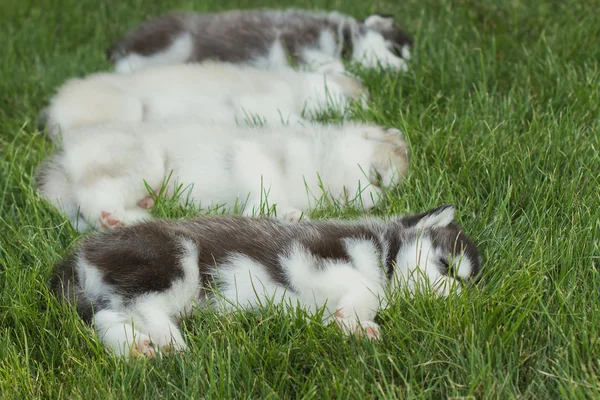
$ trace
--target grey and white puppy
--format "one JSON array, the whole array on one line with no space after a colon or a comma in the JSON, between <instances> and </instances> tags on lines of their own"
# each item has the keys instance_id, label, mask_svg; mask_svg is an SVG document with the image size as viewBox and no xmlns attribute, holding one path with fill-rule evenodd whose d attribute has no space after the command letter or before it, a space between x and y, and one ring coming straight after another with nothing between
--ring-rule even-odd
<instances>
[{"instance_id":1,"label":"grey and white puppy","mask_svg":"<svg viewBox=\"0 0 600 400\"><path fill-rule=\"evenodd\" d=\"M56 267L51 285L55 293L74 304L82 318L93 323L101 341L120 356L144 355L154 357L158 351L182 350L187 347L175 320L191 311L195 307L211 307L223 313L241 308L252 309L269 302L301 307L312 313L325 307L324 322L334 321L346 334L364 335L375 340L380 334L378 325L373 321L378 310L386 304L386 294L408 288L412 293L428 287L443 296L458 292L460 284L476 279L483 263L475 243L454 223L454 207L445 206L425 213L389 220L373 218L354 221L308 221L293 223L274 219L235 216L205 217L194 220L169 220L155 221L93 235L80 244L73 254Z\"/></svg>"},{"instance_id":2,"label":"grey and white puppy","mask_svg":"<svg viewBox=\"0 0 600 400\"><path fill-rule=\"evenodd\" d=\"M279 68L290 65L290 61L315 67L324 66L326 70L343 69L340 59L352 59L368 67L383 66L406 71L413 39L401 29L395 26L393 16L372 15L362 21L337 12L316 12L296 9L280 10L259 9L255 10L238 10L219 13L171 13L152 19L129 32L120 42L107 51L108 56L115 65L117 72L129 72L155 65L174 64L189 62L197 62L209 59L237 63L244 63L266 68Z\"/></svg>"}]
</instances>

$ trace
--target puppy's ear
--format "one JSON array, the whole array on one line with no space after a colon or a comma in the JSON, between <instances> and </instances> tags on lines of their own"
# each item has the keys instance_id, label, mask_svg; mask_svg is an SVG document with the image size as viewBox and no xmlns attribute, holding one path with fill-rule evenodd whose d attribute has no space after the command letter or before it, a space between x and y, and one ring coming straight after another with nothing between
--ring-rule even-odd
<instances>
[{"instance_id":1,"label":"puppy's ear","mask_svg":"<svg viewBox=\"0 0 600 400\"><path fill-rule=\"evenodd\" d=\"M393 28L394 24L394 17L390 15L373 14L364 20L364 24L369 28L380 30L384 30Z\"/></svg>"},{"instance_id":2,"label":"puppy's ear","mask_svg":"<svg viewBox=\"0 0 600 400\"><path fill-rule=\"evenodd\" d=\"M419 214L408 216L401 219L405 226L414 227L418 229L443 228L447 226L454 221L455 208L451 205L447 205Z\"/></svg>"}]
</instances>

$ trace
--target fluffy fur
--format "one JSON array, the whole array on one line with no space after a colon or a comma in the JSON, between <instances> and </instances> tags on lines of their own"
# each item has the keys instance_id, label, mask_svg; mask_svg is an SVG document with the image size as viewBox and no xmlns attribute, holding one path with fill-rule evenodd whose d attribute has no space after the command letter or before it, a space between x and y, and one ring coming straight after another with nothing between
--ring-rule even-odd
<instances>
[{"instance_id":1,"label":"fluffy fur","mask_svg":"<svg viewBox=\"0 0 600 400\"><path fill-rule=\"evenodd\" d=\"M123 73L139 70L149 66L203 61L209 59L237 63L243 63L265 68L279 68L289 66L291 62L316 67L334 62L343 70L341 59L352 59L367 67L383 66L406 71L413 40L403 31L394 25L394 18L389 16L373 15L360 22L354 18L337 12L318 12L299 10L239 10L220 13L172 13L155 18L143 24L127 34L124 39L107 52L117 71Z\"/></svg>"},{"instance_id":2,"label":"fluffy fur","mask_svg":"<svg viewBox=\"0 0 600 400\"><path fill-rule=\"evenodd\" d=\"M56 268L52 286L57 294L75 305L82 318L93 323L101 341L117 354L127 356L145 355L153 358L158 351L185 350L186 345L175 319L191 312L194 307L211 307L223 312L243 308L251 309L270 302L302 307L310 312L325 307L324 322L334 321L346 334L359 334L375 340L380 336L379 327L373 320L381 306L386 304L384 295L409 285L411 292L431 288L435 294L446 295L460 289L459 285L477 277L482 262L476 246L453 222L454 210L452 206L445 206L427 213L388 221L372 219L351 222L333 221L308 221L293 223L268 218L230 217L207 217L186 221L155 221L91 236L77 247L75 252Z\"/></svg>"},{"instance_id":3,"label":"fluffy fur","mask_svg":"<svg viewBox=\"0 0 600 400\"><path fill-rule=\"evenodd\" d=\"M97 73L82 79L72 79L60 88L40 117L40 125L46 128L51 139L55 140L62 135L63 140L74 129L111 121L134 122L188 118L223 123L232 123L258 122L272 124L292 124L303 121L303 113L309 116L320 110L330 107L345 112L350 100L357 99L363 95L361 84L355 80L335 72L304 72L285 69L274 71L266 71L251 67L223 63L208 62L201 64L165 66L148 69L131 75L122 75L111 73Z\"/></svg>"},{"instance_id":4,"label":"fluffy fur","mask_svg":"<svg viewBox=\"0 0 600 400\"><path fill-rule=\"evenodd\" d=\"M147 210L154 205L145 185L158 192L166 178L172 173L171 180L165 190L172 195L175 187L181 184L185 191L181 199L190 200L204 207L220 205L232 206L245 204L244 213L250 215L259 212L265 207L274 207L278 216L295 220L318 203L324 191L331 199L345 203L357 200L359 207L372 208L382 189L396 185L406 172L408 151L400 131L368 125L348 124L341 126L324 126L244 128L197 123L154 123L141 124L115 124L88 128L72 133L59 152L39 168L38 186L42 194L64 211L79 230L130 224L149 217Z\"/></svg>"}]
</instances>

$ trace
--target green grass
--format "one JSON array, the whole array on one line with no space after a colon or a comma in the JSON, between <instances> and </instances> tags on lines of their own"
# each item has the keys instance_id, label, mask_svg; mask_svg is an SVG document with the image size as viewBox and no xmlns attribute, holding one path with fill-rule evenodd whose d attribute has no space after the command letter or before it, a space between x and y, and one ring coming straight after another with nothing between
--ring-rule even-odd
<instances>
[{"instance_id":1,"label":"green grass","mask_svg":"<svg viewBox=\"0 0 600 400\"><path fill-rule=\"evenodd\" d=\"M470 396L477 398L600 398L600 241L600 67L600 0L581 2L512 0L300 1L181 1L3 0L0 15L0 361L0 398L170 398L440 398ZM63 217L39 198L32 186L33 168L53 150L33 123L56 87L69 78L109 68L103 50L137 22L170 9L216 10L261 5L340 9L361 18L376 10L395 14L417 40L410 73L362 74L371 93L370 109L358 113L361 119L404 129L412 150L411 172L405 185L378 208L380 214L415 212L446 203L456 204L459 221L479 244L487 262L480 286L448 300L401 297L381 315L383 341L376 344L344 339L338 331L274 309L223 317L205 311L183 324L189 352L157 361L137 360L132 363L110 356L72 310L58 303L46 287L52 266L79 238ZM315 211L314 218L355 217L355 213L333 208ZM181 216L180 211L165 206L165 215Z\"/></svg>"}]
</instances>

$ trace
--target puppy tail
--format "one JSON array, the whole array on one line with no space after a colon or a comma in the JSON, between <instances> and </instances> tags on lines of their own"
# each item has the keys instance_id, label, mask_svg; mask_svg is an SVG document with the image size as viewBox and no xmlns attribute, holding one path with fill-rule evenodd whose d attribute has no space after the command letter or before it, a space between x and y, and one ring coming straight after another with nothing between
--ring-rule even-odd
<instances>
[{"instance_id":1,"label":"puppy tail","mask_svg":"<svg viewBox=\"0 0 600 400\"><path fill-rule=\"evenodd\" d=\"M77 268L78 257L74 253L57 264L56 264L53 270L50 282L50 288L55 295L62 301L75 306L78 313L85 322L91 323L94 311L99 311L99 304L94 304L85 294L81 284Z\"/></svg>"},{"instance_id":2,"label":"puppy tail","mask_svg":"<svg viewBox=\"0 0 600 400\"><path fill-rule=\"evenodd\" d=\"M80 217L79 209L73 197L73 192L72 183L61 162L62 152L60 151L41 164L37 169L34 179L34 184L40 194L53 204L56 208L67 216L77 231L84 232L87 230L88 226L84 219Z\"/></svg>"},{"instance_id":3,"label":"puppy tail","mask_svg":"<svg viewBox=\"0 0 600 400\"><path fill-rule=\"evenodd\" d=\"M145 109L142 100L127 93L128 78L100 73L83 79L72 79L62 86L51 100L50 105L41 111L38 123L43 124L50 139L56 142L62 137L79 128L113 121L128 122L141 122L144 118Z\"/></svg>"}]
</instances>

